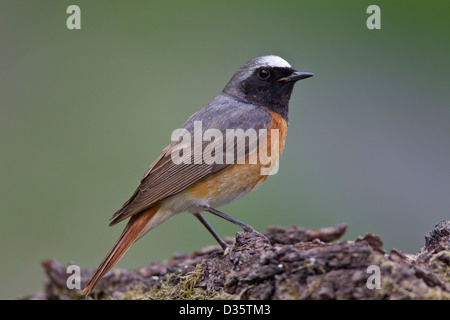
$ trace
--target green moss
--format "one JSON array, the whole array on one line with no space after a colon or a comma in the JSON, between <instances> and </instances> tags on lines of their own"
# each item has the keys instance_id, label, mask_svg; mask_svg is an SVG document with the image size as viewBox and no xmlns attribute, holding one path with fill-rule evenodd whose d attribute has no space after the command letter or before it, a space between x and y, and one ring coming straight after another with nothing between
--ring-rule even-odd
<instances>
[{"instance_id":1,"label":"green moss","mask_svg":"<svg viewBox=\"0 0 450 320\"><path fill-rule=\"evenodd\" d=\"M429 262L429 265L433 270L435 272L446 282L450 282L450 265L445 261L450 261L450 251L441 251L432 257Z\"/></svg>"},{"instance_id":2,"label":"green moss","mask_svg":"<svg viewBox=\"0 0 450 320\"><path fill-rule=\"evenodd\" d=\"M177 282L175 280L175 276L171 275L167 275L162 281L160 286L155 287L151 290L147 291L141 286L136 286L128 292L123 295L121 299L146 300L215 300L213 299L219 300L232 299L235 297L222 291L215 292L209 291L196 287L203 274L203 268L206 260L203 260L202 263L197 264L194 270L183 276L180 276Z\"/></svg>"},{"instance_id":3,"label":"green moss","mask_svg":"<svg viewBox=\"0 0 450 320\"><path fill-rule=\"evenodd\" d=\"M286 281L282 284L280 292L284 293L283 294L283 299L286 300L297 300L299 295L299 293L295 285L293 285L291 284Z\"/></svg>"}]
</instances>

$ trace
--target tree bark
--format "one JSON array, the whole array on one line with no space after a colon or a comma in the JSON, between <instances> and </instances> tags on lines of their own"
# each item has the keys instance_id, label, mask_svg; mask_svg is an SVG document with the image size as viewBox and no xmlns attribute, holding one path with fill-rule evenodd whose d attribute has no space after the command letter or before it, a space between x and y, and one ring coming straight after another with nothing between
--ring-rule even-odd
<instances>
[{"instance_id":1,"label":"tree bark","mask_svg":"<svg viewBox=\"0 0 450 320\"><path fill-rule=\"evenodd\" d=\"M347 228L343 224L332 227L315 230L294 227L271 227L264 232L264 236L254 232L238 232L235 239L227 239L231 245L224 254L218 246L205 247L189 254L178 254L166 261L155 263L138 270L115 269L108 273L88 299L279 299L450 299L450 222L441 221L425 237L425 245L417 254L405 254L394 248L388 255L379 236L369 233L352 241L338 241ZM64 266L53 260L42 262L48 279L43 291L28 298L33 299L85 299L77 289L68 289L67 280L71 275ZM81 270L80 285L84 286L95 270Z\"/></svg>"}]
</instances>

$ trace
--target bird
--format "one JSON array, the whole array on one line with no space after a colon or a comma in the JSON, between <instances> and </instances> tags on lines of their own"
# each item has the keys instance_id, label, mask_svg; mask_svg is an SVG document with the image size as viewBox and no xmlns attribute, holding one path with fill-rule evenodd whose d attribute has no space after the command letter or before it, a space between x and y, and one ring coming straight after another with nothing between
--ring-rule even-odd
<instances>
[{"instance_id":1,"label":"bird","mask_svg":"<svg viewBox=\"0 0 450 320\"><path fill-rule=\"evenodd\" d=\"M181 129L186 134L196 135L195 131L201 123L201 133L214 132L214 140L203 139L197 143L198 148L188 139L184 139L179 135L174 138L153 162L140 180L139 185L133 194L111 218L110 227L128 219L126 226L111 250L101 263L82 291L82 295L89 295L108 271L109 272L130 247L134 243L144 235L171 217L183 212L191 213L204 225L225 252L228 245L215 231L201 213L207 212L233 223L247 232L254 231L253 227L232 217L217 209L257 189L270 176L264 169L273 171L284 148L288 125L289 101L296 81L315 76L309 72L298 72L284 59L276 55L265 55L250 60L242 65L234 74L221 92L190 117ZM229 131L249 133L244 136L245 143L239 146L239 135L232 136L225 142ZM202 159L194 159L202 152L206 153L209 145L209 154ZM181 153L183 161L174 161ZM258 155L268 155L264 162ZM220 139L219 134L223 134L225 138Z\"/></svg>"}]
</instances>

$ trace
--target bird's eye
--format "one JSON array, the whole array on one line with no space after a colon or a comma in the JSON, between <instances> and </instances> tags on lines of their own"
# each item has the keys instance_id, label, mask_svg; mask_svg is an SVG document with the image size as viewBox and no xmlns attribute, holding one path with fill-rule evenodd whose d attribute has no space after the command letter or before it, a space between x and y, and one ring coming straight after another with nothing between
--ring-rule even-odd
<instances>
[{"instance_id":1,"label":"bird's eye","mask_svg":"<svg viewBox=\"0 0 450 320\"><path fill-rule=\"evenodd\" d=\"M267 80L270 76L271 75L269 71L267 69L263 68L262 68L258 71L257 75L259 79L263 80Z\"/></svg>"}]
</instances>

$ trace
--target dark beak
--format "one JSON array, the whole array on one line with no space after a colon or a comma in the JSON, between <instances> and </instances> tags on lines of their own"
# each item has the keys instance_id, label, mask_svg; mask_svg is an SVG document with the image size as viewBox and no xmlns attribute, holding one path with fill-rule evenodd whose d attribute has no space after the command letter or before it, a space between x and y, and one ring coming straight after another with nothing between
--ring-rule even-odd
<instances>
[{"instance_id":1,"label":"dark beak","mask_svg":"<svg viewBox=\"0 0 450 320\"><path fill-rule=\"evenodd\" d=\"M314 74L307 72L300 72L294 71L290 76L281 78L276 81L280 81L289 82L294 82L314 76Z\"/></svg>"}]
</instances>

